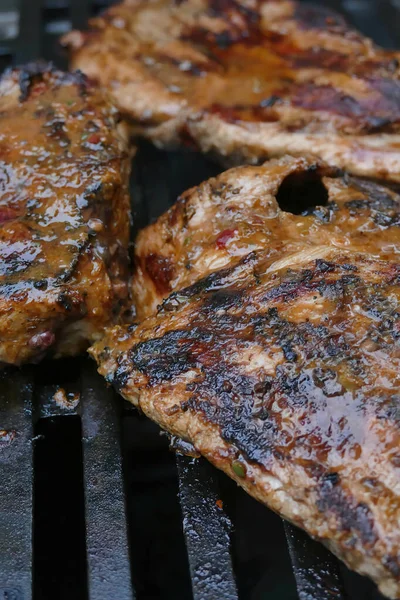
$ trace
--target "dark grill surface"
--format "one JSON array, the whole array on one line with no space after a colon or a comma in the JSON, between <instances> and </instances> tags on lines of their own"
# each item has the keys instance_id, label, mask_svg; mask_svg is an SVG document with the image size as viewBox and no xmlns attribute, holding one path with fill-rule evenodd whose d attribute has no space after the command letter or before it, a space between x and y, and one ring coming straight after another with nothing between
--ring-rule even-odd
<instances>
[{"instance_id":1,"label":"dark grill surface","mask_svg":"<svg viewBox=\"0 0 400 600\"><path fill-rule=\"evenodd\" d=\"M83 359L52 362L20 370L10 369L0 374L0 463L0 600L127 600L137 599L252 600L377 600L381 598L371 583L347 570L327 550L247 496L235 484L206 463L169 453L167 439L159 435L159 429L108 390L90 361ZM42 56L65 68L67 62L57 44L57 37L72 27L84 27L86 20L110 3L105 0L0 0L0 69ZM139 228L162 213L183 190L218 172L218 168L204 157L182 152L164 153L142 143L131 179L135 228ZM385 47L398 46L400 15L398 0L334 0L323 3L345 13L352 23ZM59 407L53 396L63 389L68 402Z\"/></svg>"}]
</instances>

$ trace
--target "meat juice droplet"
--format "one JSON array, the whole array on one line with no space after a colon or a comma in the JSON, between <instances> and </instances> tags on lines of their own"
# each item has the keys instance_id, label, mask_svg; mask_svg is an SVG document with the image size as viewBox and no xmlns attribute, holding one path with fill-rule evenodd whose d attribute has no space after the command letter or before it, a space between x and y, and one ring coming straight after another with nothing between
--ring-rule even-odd
<instances>
[{"instance_id":1,"label":"meat juice droplet","mask_svg":"<svg viewBox=\"0 0 400 600\"><path fill-rule=\"evenodd\" d=\"M229 241L234 237L237 235L237 229L227 229L220 233L216 239L216 244L219 249L224 249Z\"/></svg>"}]
</instances>

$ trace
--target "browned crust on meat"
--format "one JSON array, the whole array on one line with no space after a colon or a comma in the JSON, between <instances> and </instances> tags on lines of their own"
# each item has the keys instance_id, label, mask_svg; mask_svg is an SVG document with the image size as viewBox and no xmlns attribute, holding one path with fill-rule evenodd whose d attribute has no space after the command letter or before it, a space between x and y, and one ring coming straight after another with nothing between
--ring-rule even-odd
<instances>
[{"instance_id":1,"label":"browned crust on meat","mask_svg":"<svg viewBox=\"0 0 400 600\"><path fill-rule=\"evenodd\" d=\"M138 235L135 246L135 275L132 281L133 293L139 319L151 315L170 292L192 284L202 277L238 262L249 253L261 250L272 258L279 258L283 252L291 252L308 247L333 244L337 247L350 248L390 260L397 260L399 245L400 206L399 197L395 192L374 183L347 176L317 161L287 157L270 161L259 167L248 166L232 169L184 193L172 208L155 222L142 230ZM284 193L292 202L292 209L300 215L282 211L278 202L284 202ZM161 266L166 269L160 279ZM155 271L154 264L160 265Z\"/></svg>"},{"instance_id":2,"label":"browned crust on meat","mask_svg":"<svg viewBox=\"0 0 400 600\"><path fill-rule=\"evenodd\" d=\"M263 159L288 153L298 156L312 152L329 163L358 174L383 179L400 180L400 156L399 149L400 107L399 52L384 51L350 28L340 16L317 5L311 6L290 0L279 1L237 0L187 0L177 3L172 0L144 1L135 0L112 7L102 17L92 20L89 33L73 32L63 39L71 51L72 65L80 68L109 89L118 105L130 121L134 132L147 136L159 145L193 142L200 148L230 162L259 162Z\"/></svg>"},{"instance_id":3,"label":"browned crust on meat","mask_svg":"<svg viewBox=\"0 0 400 600\"><path fill-rule=\"evenodd\" d=\"M0 81L0 362L15 364L38 360L46 354L58 356L80 352L91 342L98 338L105 326L118 322L122 306L127 297L129 222L129 198L127 186L130 168L130 158L123 129L118 124L118 114L106 98L89 84L85 76L79 73L63 73L44 63L35 63L5 73Z\"/></svg>"},{"instance_id":4,"label":"browned crust on meat","mask_svg":"<svg viewBox=\"0 0 400 600\"><path fill-rule=\"evenodd\" d=\"M156 316L148 318L134 330L118 328L110 332L103 341L90 350L104 376L124 396L171 433L191 442L198 451L236 480L248 492L326 544L352 568L373 578L385 594L397 599L400 592L399 483L399 444L398 393L400 366L400 272L398 263L375 260L361 254L322 247L293 256L293 265L282 267L268 259L263 263L250 257L238 266L210 276L170 297Z\"/></svg>"},{"instance_id":5,"label":"browned crust on meat","mask_svg":"<svg viewBox=\"0 0 400 600\"><path fill-rule=\"evenodd\" d=\"M326 544L353 569L372 578L387 596L400 597L399 470L400 296L400 202L397 193L375 184L342 174L322 163L287 157L260 166L232 169L186 192L169 211L140 234L136 248L137 268L134 287L140 315L149 317L136 326L115 328L90 350L104 376L126 398L173 435L179 436L242 485L249 493ZM157 287L154 265L168 265L168 289ZM295 214L282 211L278 203L286 207L291 203ZM147 256L151 256L151 269L146 268Z\"/></svg>"}]
</instances>

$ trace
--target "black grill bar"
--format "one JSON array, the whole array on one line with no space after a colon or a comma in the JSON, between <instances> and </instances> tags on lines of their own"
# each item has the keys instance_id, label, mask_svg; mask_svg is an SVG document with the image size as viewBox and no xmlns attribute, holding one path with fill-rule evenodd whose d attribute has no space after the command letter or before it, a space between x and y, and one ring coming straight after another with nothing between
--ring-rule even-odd
<instances>
[{"instance_id":1,"label":"black grill bar","mask_svg":"<svg viewBox=\"0 0 400 600\"><path fill-rule=\"evenodd\" d=\"M215 470L203 459L197 460L185 456L177 455L177 461L181 507L183 516L183 528L187 546L192 583L193 596L194 600L215 600L219 598L226 600L238 600L237 592L230 552L230 536L231 524L229 518L218 505L219 496Z\"/></svg>"},{"instance_id":2,"label":"black grill bar","mask_svg":"<svg viewBox=\"0 0 400 600\"><path fill-rule=\"evenodd\" d=\"M323 546L313 540L301 530L295 527L288 522L284 522L284 527L296 582L298 592L299 600L345 600L346 596L344 591L339 572L339 564L336 558Z\"/></svg>"},{"instance_id":3,"label":"black grill bar","mask_svg":"<svg viewBox=\"0 0 400 600\"><path fill-rule=\"evenodd\" d=\"M335 10L341 10L351 24L365 34L373 38L375 42L386 48L393 48L397 45L399 40L399 10L395 8L393 0L381 0L378 2L373 2L361 0L341 0Z\"/></svg>"},{"instance_id":4,"label":"black grill bar","mask_svg":"<svg viewBox=\"0 0 400 600\"><path fill-rule=\"evenodd\" d=\"M82 2L82 0L70 0L70 15L72 23L73 28L86 29L88 20L91 16L90 5L88 2Z\"/></svg>"},{"instance_id":5,"label":"black grill bar","mask_svg":"<svg viewBox=\"0 0 400 600\"><path fill-rule=\"evenodd\" d=\"M30 600L32 596L32 472L33 467L32 450L33 431L32 426L32 380L28 371L24 373L10 370L0 374L0 465L1 478L0 509L0 598L16 600Z\"/></svg>"},{"instance_id":6,"label":"black grill bar","mask_svg":"<svg viewBox=\"0 0 400 600\"><path fill-rule=\"evenodd\" d=\"M42 0L20 0L19 21L19 31L14 60L14 64L20 64L34 60L42 57Z\"/></svg>"},{"instance_id":7,"label":"black grill bar","mask_svg":"<svg viewBox=\"0 0 400 600\"><path fill-rule=\"evenodd\" d=\"M31 368L20 371L10 369L0 374L0 470L2 485L0 496L0 600L32 600L32 483L33 473L32 450L33 436L32 419L78 414L81 418L82 431L89 600L133 600L135 595L132 590L120 446L120 402L95 373L95 366L84 363L80 379L65 386L66 392L81 390L81 402L77 405L61 405L54 401L54 395L61 386L51 384L34 388ZM189 559L194 600L237 600L238 596L231 557L231 523L218 503L219 495L216 470L203 460L195 461L187 457L177 456L179 491L185 537ZM216 170L199 157L159 153L148 145L144 146L145 158L135 169L137 192L136 204L140 225L159 215L181 191L214 174ZM57 34L51 29L47 46L44 32L45 8L55 12L68 9L68 16L74 27L85 27L88 16L110 3L105 0L19 0L20 19L18 39L0 43L1 65L9 58L18 64L40 58L60 60L55 53ZM339 572L339 562L322 546L288 523L284 524L299 600L342 600L346 599ZM344 13L355 26L384 46L396 46L399 40L400 0L383 0L379 2L364 0L325 0L324 4ZM38 407L32 418L33 389ZM351 597L367 597L361 593Z\"/></svg>"},{"instance_id":8,"label":"black grill bar","mask_svg":"<svg viewBox=\"0 0 400 600\"><path fill-rule=\"evenodd\" d=\"M120 445L120 422L119 407L121 402L111 390L105 390L103 380L96 374L94 364L84 364L82 373L81 417L82 421L86 528L86 542L88 569L89 600L134 600L135 595L132 589L128 544Z\"/></svg>"}]
</instances>

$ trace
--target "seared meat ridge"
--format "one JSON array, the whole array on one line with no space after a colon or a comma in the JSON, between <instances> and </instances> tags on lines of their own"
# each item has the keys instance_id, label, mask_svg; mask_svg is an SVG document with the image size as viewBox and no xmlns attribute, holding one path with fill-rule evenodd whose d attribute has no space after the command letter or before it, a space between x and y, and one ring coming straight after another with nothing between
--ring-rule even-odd
<instances>
[{"instance_id":1,"label":"seared meat ridge","mask_svg":"<svg viewBox=\"0 0 400 600\"><path fill-rule=\"evenodd\" d=\"M400 110L399 52L386 52L349 27L339 15L324 8L290 0L277 1L269 0L126 0L92 21L89 33L73 32L64 37L64 43L70 47L72 64L109 89L119 107L131 123L133 132L147 136L160 146L188 142L227 161L253 163L287 153L298 156L314 153L321 158L354 174L400 182L399 122Z\"/></svg>"},{"instance_id":2,"label":"seared meat ridge","mask_svg":"<svg viewBox=\"0 0 400 600\"><path fill-rule=\"evenodd\" d=\"M139 318L155 313L157 307L171 292L190 285L208 274L237 263L249 253L262 251L262 256L277 260L284 253L289 255L295 251L323 245L332 245L339 248L350 248L380 258L397 260L400 247L400 200L397 194L379 185L342 174L314 160L286 157L270 161L259 167L250 166L232 169L184 193L174 206L153 224L140 231L135 247L136 267L133 288ZM281 208L292 210L298 214L289 213Z\"/></svg>"},{"instance_id":3,"label":"seared meat ridge","mask_svg":"<svg viewBox=\"0 0 400 600\"><path fill-rule=\"evenodd\" d=\"M254 496L325 544L355 571L370 576L390 598L400 597L399 471L400 463L399 446L398 391L400 383L400 267L398 262L377 260L366 254L323 246L305 249L279 261L251 253L236 265L217 272L172 295L162 305L158 313L135 327L116 327L91 349L100 371L119 392L169 432L193 444L197 450Z\"/></svg>"},{"instance_id":4,"label":"seared meat ridge","mask_svg":"<svg viewBox=\"0 0 400 600\"><path fill-rule=\"evenodd\" d=\"M99 336L105 326L118 322L122 304L127 295L127 280L129 228L129 199L127 187L130 163L125 141L116 110L80 73L63 73L46 64L32 64L8 72L0 79L0 362L16 364L39 360L47 352L59 356L79 352Z\"/></svg>"}]
</instances>

